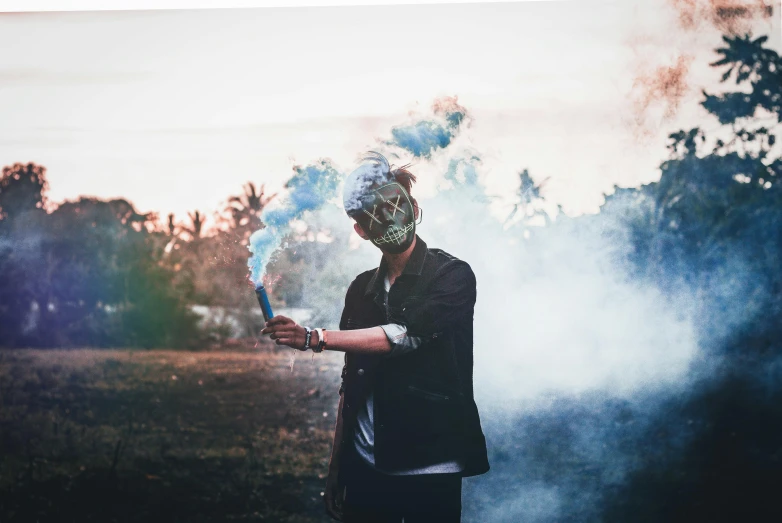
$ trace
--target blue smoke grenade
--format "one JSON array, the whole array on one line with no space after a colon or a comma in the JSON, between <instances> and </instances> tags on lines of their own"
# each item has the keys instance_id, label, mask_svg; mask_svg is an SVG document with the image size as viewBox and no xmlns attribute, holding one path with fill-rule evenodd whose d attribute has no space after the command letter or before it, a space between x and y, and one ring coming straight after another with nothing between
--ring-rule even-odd
<instances>
[{"instance_id":1,"label":"blue smoke grenade","mask_svg":"<svg viewBox=\"0 0 782 523\"><path fill-rule=\"evenodd\" d=\"M255 289L258 301L261 308L265 323L274 317L269 300L268 295L263 284L256 284L256 289Z\"/></svg>"}]
</instances>

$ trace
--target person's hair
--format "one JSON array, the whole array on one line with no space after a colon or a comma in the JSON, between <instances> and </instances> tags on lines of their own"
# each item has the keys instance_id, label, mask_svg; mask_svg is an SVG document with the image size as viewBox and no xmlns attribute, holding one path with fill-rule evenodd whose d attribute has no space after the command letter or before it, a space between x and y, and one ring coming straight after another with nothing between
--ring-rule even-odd
<instances>
[{"instance_id":1,"label":"person's hair","mask_svg":"<svg viewBox=\"0 0 782 523\"><path fill-rule=\"evenodd\" d=\"M413 164L407 164L403 166L398 168L394 168L391 165L391 173L394 177L397 183L404 187L408 194L412 199L412 184L416 182L416 176L411 172L407 168Z\"/></svg>"}]
</instances>

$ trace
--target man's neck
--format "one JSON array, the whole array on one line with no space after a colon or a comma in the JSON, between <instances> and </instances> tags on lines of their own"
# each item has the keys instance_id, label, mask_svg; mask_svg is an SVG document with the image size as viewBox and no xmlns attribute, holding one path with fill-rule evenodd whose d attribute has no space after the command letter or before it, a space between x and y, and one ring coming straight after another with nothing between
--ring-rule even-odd
<instances>
[{"instance_id":1,"label":"man's neck","mask_svg":"<svg viewBox=\"0 0 782 523\"><path fill-rule=\"evenodd\" d=\"M387 263L387 276L391 285L402 272L414 250L417 240L418 239L414 237L413 241L407 249L401 253L395 254L387 253L383 253L383 256Z\"/></svg>"}]
</instances>

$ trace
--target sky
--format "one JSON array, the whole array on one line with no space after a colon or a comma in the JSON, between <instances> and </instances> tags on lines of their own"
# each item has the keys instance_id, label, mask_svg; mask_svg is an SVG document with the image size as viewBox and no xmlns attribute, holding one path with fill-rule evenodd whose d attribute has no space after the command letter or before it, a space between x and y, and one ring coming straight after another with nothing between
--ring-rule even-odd
<instances>
[{"instance_id":1,"label":"sky","mask_svg":"<svg viewBox=\"0 0 782 523\"><path fill-rule=\"evenodd\" d=\"M613 185L632 186L655 180L666 154L666 135L681 128L716 126L700 107L701 89L719 90L719 74L709 67L725 26L711 17L716 0L575 0L506 3L17 13L0 14L0 95L0 163L35 162L47 168L53 202L85 195L128 198L141 212L175 213L179 219L196 209L209 214L222 208L229 196L239 194L245 181L264 183L270 191L280 190L294 167L328 157L338 168L351 171L359 154L390 138L390 130L430 114L434 100L455 96L471 117L460 144L483 152L481 179L488 193L508 201L518 185L518 172L525 167L536 181L547 180L542 195L571 215L596 211ZM757 34L771 34L770 46L780 51L779 1L774 2L776 16L744 21ZM433 196L438 185L424 181L419 197ZM762 0L723 0L756 8Z\"/></svg>"}]
</instances>

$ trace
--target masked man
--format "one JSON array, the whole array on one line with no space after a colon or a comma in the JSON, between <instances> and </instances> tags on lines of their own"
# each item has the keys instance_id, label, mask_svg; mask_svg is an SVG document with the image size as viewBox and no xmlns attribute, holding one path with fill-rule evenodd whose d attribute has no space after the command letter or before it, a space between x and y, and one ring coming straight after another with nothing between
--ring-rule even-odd
<instances>
[{"instance_id":1,"label":"masked man","mask_svg":"<svg viewBox=\"0 0 782 523\"><path fill-rule=\"evenodd\" d=\"M372 152L346 180L343 198L346 212L354 221L355 231L383 252L379 267L358 275L348 288L339 331L311 330L279 315L271 320L263 331L281 344L303 350L334 350L346 352L336 429L325 495L326 509L334 519L350 522L460 522L461 513L461 478L482 474L489 470L485 441L473 395L473 313L476 296L476 279L468 264L439 249L430 248L415 232L420 209L410 194L415 177L404 167L392 170L384 156Z\"/></svg>"}]
</instances>

